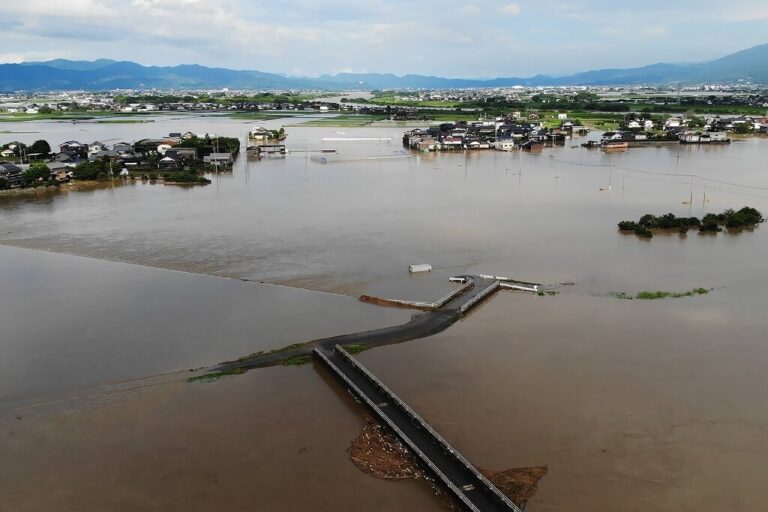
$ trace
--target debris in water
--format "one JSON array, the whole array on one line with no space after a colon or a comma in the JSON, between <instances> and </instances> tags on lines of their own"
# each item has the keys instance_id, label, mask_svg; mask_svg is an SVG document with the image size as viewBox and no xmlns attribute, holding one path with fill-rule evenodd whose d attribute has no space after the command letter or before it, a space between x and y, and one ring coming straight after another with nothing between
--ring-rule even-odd
<instances>
[{"instance_id":1,"label":"debris in water","mask_svg":"<svg viewBox=\"0 0 768 512\"><path fill-rule=\"evenodd\" d=\"M400 441L378 424L368 419L362 429L359 436L353 440L349 448L350 459L365 473L379 478L396 480L407 479L416 479L424 476L414 457Z\"/></svg>"},{"instance_id":2,"label":"debris in water","mask_svg":"<svg viewBox=\"0 0 768 512\"><path fill-rule=\"evenodd\" d=\"M348 451L351 460L361 471L377 478L392 480L423 479L431 485L443 511L458 512L462 510L454 500L429 474L424 472L416 459L410 452L393 434L368 417L359 435L352 441ZM547 473L547 466L508 469L502 471L480 470L494 485L512 501L522 507L536 494L538 481Z\"/></svg>"}]
</instances>

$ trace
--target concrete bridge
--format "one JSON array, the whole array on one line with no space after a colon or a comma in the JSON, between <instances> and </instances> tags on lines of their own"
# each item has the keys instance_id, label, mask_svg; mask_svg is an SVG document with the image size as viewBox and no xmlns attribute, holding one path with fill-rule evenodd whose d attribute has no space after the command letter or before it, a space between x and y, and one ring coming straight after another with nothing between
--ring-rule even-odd
<instances>
[{"instance_id":1,"label":"concrete bridge","mask_svg":"<svg viewBox=\"0 0 768 512\"><path fill-rule=\"evenodd\" d=\"M320 347L315 348L314 354L365 406L403 442L416 457L422 466L430 472L436 479L465 509L475 512L521 512L520 508L502 493L447 441L422 418L361 364L340 346L331 349Z\"/></svg>"},{"instance_id":2,"label":"concrete bridge","mask_svg":"<svg viewBox=\"0 0 768 512\"><path fill-rule=\"evenodd\" d=\"M433 303L386 300L382 302L429 311L418 315L402 325L315 340L288 350L260 355L222 364L211 370L221 372L270 366L288 358L312 354L316 358L375 414L380 421L391 429L441 485L445 487L465 509L474 512L521 512L520 508L504 495L422 418L343 348L346 344L371 347L397 343L429 336L443 331L482 302L503 288L538 292L538 285L496 276L483 275L479 276L459 276L451 280L462 283L461 287Z\"/></svg>"}]
</instances>

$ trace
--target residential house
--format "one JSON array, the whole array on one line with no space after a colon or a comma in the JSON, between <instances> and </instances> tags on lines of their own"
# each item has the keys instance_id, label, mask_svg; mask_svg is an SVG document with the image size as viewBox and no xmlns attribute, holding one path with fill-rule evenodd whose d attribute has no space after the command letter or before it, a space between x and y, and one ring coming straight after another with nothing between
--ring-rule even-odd
<instances>
[{"instance_id":1,"label":"residential house","mask_svg":"<svg viewBox=\"0 0 768 512\"><path fill-rule=\"evenodd\" d=\"M104 143L97 141L93 141L88 147L88 153L94 153L103 151L107 149L107 147Z\"/></svg>"},{"instance_id":2,"label":"residential house","mask_svg":"<svg viewBox=\"0 0 768 512\"><path fill-rule=\"evenodd\" d=\"M494 149L502 151L510 151L516 149L516 144L514 139L503 139L501 140L496 140L494 143Z\"/></svg>"},{"instance_id":3,"label":"residential house","mask_svg":"<svg viewBox=\"0 0 768 512\"><path fill-rule=\"evenodd\" d=\"M266 129L262 127L255 127L250 130L249 137L251 140L259 142L266 142L269 138L270 132Z\"/></svg>"},{"instance_id":4,"label":"residential house","mask_svg":"<svg viewBox=\"0 0 768 512\"><path fill-rule=\"evenodd\" d=\"M104 150L93 152L89 152L88 157L88 161L95 161L101 159L107 158L113 160L117 159L121 155L112 149L113 150L104 149Z\"/></svg>"},{"instance_id":5,"label":"residential house","mask_svg":"<svg viewBox=\"0 0 768 512\"><path fill-rule=\"evenodd\" d=\"M71 151L62 151L55 154L53 158L55 162L68 163L77 163L81 161L81 157L78 153Z\"/></svg>"},{"instance_id":6,"label":"residential house","mask_svg":"<svg viewBox=\"0 0 768 512\"><path fill-rule=\"evenodd\" d=\"M209 164L218 166L220 165L227 166L231 164L233 160L233 157L231 153L211 153L210 155L204 156L203 161Z\"/></svg>"},{"instance_id":7,"label":"residential house","mask_svg":"<svg viewBox=\"0 0 768 512\"><path fill-rule=\"evenodd\" d=\"M133 152L133 145L129 143L125 142L121 142L113 145L113 150L119 154L123 154L127 152Z\"/></svg>"},{"instance_id":8,"label":"residential house","mask_svg":"<svg viewBox=\"0 0 768 512\"><path fill-rule=\"evenodd\" d=\"M192 161L197 159L197 148L179 147L174 147L173 149L166 151L166 155L170 154L168 153L174 154L183 159L187 161Z\"/></svg>"},{"instance_id":9,"label":"residential house","mask_svg":"<svg viewBox=\"0 0 768 512\"><path fill-rule=\"evenodd\" d=\"M182 162L178 159L171 156L165 156L159 160L157 165L159 169L168 170L175 170L180 168L183 166Z\"/></svg>"},{"instance_id":10,"label":"residential house","mask_svg":"<svg viewBox=\"0 0 768 512\"><path fill-rule=\"evenodd\" d=\"M60 152L67 152L71 151L79 153L84 149L84 145L77 141L73 140L69 141L63 143L59 145Z\"/></svg>"},{"instance_id":11,"label":"residential house","mask_svg":"<svg viewBox=\"0 0 768 512\"><path fill-rule=\"evenodd\" d=\"M667 130L678 128L678 129L682 127L683 125L683 121L681 118L677 117L673 117L666 120L664 125L664 129Z\"/></svg>"},{"instance_id":12,"label":"residential house","mask_svg":"<svg viewBox=\"0 0 768 512\"><path fill-rule=\"evenodd\" d=\"M72 166L59 162L51 162L46 165L49 167L52 176L55 180L60 182L67 181L72 177Z\"/></svg>"},{"instance_id":13,"label":"residential house","mask_svg":"<svg viewBox=\"0 0 768 512\"><path fill-rule=\"evenodd\" d=\"M0 178L5 179L7 188L15 188L21 185L21 181L22 169L16 165L10 162L0 162Z\"/></svg>"}]
</instances>

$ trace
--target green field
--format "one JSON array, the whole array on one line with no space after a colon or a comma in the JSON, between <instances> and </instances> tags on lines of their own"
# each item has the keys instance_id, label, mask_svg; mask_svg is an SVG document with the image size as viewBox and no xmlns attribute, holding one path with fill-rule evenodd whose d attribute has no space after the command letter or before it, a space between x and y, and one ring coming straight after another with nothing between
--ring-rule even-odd
<instances>
[{"instance_id":1,"label":"green field","mask_svg":"<svg viewBox=\"0 0 768 512\"><path fill-rule=\"evenodd\" d=\"M313 118L305 122L298 122L288 126L331 127L358 127L370 125L371 123L385 119L388 116L382 115L350 114L340 114L322 118Z\"/></svg>"},{"instance_id":2,"label":"green field","mask_svg":"<svg viewBox=\"0 0 768 512\"><path fill-rule=\"evenodd\" d=\"M459 101L433 100L411 100L400 98L401 95L397 94L393 94L391 95L385 95L377 96L369 100L368 103L376 105L389 105L396 106L419 107L435 107L454 108L462 106L464 104Z\"/></svg>"}]
</instances>

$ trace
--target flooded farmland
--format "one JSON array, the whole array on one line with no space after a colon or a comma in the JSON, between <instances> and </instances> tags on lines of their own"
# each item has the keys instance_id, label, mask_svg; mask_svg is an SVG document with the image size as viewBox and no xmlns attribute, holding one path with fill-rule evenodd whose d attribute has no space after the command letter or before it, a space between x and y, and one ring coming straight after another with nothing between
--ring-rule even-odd
<instances>
[{"instance_id":1,"label":"flooded farmland","mask_svg":"<svg viewBox=\"0 0 768 512\"><path fill-rule=\"evenodd\" d=\"M434 337L366 352L359 357L472 461L487 470L547 464L549 471L526 510L760 510L768 498L760 483L768 476L768 433L765 322L768 235L763 229L711 236L667 234L644 240L616 232L616 222L646 213L696 215L749 205L768 212L767 139L746 139L727 146L642 148L609 155L569 145L538 154L489 152L404 156L399 140L404 127L338 128L287 126L289 154L285 159L239 160L233 173L214 177L211 185L195 189L139 184L29 198L0 198L1 323L4 327L0 377L0 510L82 510L85 503L112 510L242 508L338 510L340 506L369 510L440 509L428 487L418 482L388 483L360 474L344 452L362 423L362 412L321 369L310 366L258 370L212 383L185 383L185 370L298 341L404 322L411 313L363 305L351 297L364 293L389 297L433 299L452 288L446 278L460 273L489 273L545 283L560 293L543 297L502 292L461 323ZM24 130L38 133L5 135L22 140L129 140L187 130L242 137L254 122L184 116L131 125L24 123ZM655 290L682 291L698 287L712 289L705 296L652 301L620 300L611 294ZM338 150L338 161L324 164L309 157L322 148ZM430 275L408 276L412 263L431 263ZM391 142L322 141L347 137L391 138Z\"/></svg>"}]
</instances>

